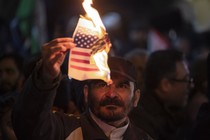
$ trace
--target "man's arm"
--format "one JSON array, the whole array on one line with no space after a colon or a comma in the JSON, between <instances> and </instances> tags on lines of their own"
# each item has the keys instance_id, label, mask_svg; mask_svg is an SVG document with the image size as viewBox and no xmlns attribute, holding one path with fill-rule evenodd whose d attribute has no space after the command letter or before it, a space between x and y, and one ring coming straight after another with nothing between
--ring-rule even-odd
<instances>
[{"instance_id":1,"label":"man's arm","mask_svg":"<svg viewBox=\"0 0 210 140\"><path fill-rule=\"evenodd\" d=\"M75 46L71 38L59 38L45 44L42 49L42 58L37 64L32 74L26 82L22 92L17 99L15 107L14 107L12 116L13 122L13 126L18 139L25 140L38 138L39 136L41 137L47 133L51 136L49 138L55 134L49 134L54 131L55 131L56 119L51 113L51 109L56 94L56 90L59 84L61 76L60 70L60 66L61 66L65 57L66 52L70 49Z\"/></svg>"}]
</instances>

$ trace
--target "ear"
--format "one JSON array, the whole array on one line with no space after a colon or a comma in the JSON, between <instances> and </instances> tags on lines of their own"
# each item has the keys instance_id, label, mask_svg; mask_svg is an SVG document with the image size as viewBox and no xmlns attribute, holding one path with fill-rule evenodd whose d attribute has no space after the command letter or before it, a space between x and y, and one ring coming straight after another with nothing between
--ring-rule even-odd
<instances>
[{"instance_id":1,"label":"ear","mask_svg":"<svg viewBox=\"0 0 210 140\"><path fill-rule=\"evenodd\" d=\"M135 108L136 107L137 107L140 97L141 93L140 94L140 89L137 89L134 94L134 104L133 102Z\"/></svg>"},{"instance_id":2,"label":"ear","mask_svg":"<svg viewBox=\"0 0 210 140\"><path fill-rule=\"evenodd\" d=\"M85 84L83 89L84 97L84 102L87 106L88 102L88 86L86 85Z\"/></svg>"},{"instance_id":3,"label":"ear","mask_svg":"<svg viewBox=\"0 0 210 140\"><path fill-rule=\"evenodd\" d=\"M160 82L160 86L161 90L165 93L169 93L168 92L171 88L171 83L167 78L163 78Z\"/></svg>"}]
</instances>

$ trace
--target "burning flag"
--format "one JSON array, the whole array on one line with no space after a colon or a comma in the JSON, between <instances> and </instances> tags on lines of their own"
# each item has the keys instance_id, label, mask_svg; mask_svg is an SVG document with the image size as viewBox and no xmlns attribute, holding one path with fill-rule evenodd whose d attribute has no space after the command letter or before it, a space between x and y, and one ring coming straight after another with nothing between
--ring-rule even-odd
<instances>
[{"instance_id":1,"label":"burning flag","mask_svg":"<svg viewBox=\"0 0 210 140\"><path fill-rule=\"evenodd\" d=\"M82 16L80 17L73 35L74 41L78 47L71 49L69 58L68 75L71 78L78 79L76 80L97 79L101 79L109 83L110 81L110 70L107 63L108 55L109 50L111 45L107 34L104 26L97 11L97 10L92 7L91 8L92 0L86 0L83 2L83 6L87 14L86 18Z\"/></svg>"}]
</instances>

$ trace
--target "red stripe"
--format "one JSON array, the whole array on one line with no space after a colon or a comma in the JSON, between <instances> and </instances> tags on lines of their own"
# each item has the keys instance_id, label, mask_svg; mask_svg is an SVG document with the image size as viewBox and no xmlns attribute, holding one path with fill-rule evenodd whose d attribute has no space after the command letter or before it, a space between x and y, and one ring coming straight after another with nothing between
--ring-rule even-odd
<instances>
[{"instance_id":1,"label":"red stripe","mask_svg":"<svg viewBox=\"0 0 210 140\"><path fill-rule=\"evenodd\" d=\"M86 52L76 51L72 51L71 54L80 55L86 56L90 56L90 54Z\"/></svg>"},{"instance_id":2,"label":"red stripe","mask_svg":"<svg viewBox=\"0 0 210 140\"><path fill-rule=\"evenodd\" d=\"M73 58L71 58L71 61L81 63L90 64L89 60L84 60Z\"/></svg>"},{"instance_id":3,"label":"red stripe","mask_svg":"<svg viewBox=\"0 0 210 140\"><path fill-rule=\"evenodd\" d=\"M100 69L94 68L87 68L73 65L70 65L70 67L78 70L89 71L98 71Z\"/></svg>"}]
</instances>

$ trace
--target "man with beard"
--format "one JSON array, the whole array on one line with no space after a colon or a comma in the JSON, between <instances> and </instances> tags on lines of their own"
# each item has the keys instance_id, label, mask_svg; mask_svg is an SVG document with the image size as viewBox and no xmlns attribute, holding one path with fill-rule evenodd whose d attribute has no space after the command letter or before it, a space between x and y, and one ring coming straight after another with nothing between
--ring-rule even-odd
<instances>
[{"instance_id":1,"label":"man with beard","mask_svg":"<svg viewBox=\"0 0 210 140\"><path fill-rule=\"evenodd\" d=\"M115 57L110 57L108 61L109 68L110 66L112 83L108 84L102 80L96 79L88 80L86 85L84 87L84 100L87 104L87 111L80 116L68 115L58 112L51 112L51 108L56 94L56 88L58 87L61 76L61 72L60 67L64 60L66 52L70 49L76 46L73 42L73 38L57 38L44 45L42 49L42 59L37 64L32 74L27 81L22 94L20 94L13 111L13 124L16 135L18 139L25 140L31 139L34 140L95 140L146 140L151 138L148 134L131 124L128 117L128 114L132 108L137 106L140 96L140 91L136 86L136 71L134 66L129 62L121 58Z\"/></svg>"},{"instance_id":2,"label":"man with beard","mask_svg":"<svg viewBox=\"0 0 210 140\"><path fill-rule=\"evenodd\" d=\"M9 54L5 54L0 57L0 96L6 96L10 93L15 93L19 92L22 87L23 79L24 81L23 66L24 60L23 56L20 55L15 53L7 53Z\"/></svg>"},{"instance_id":3,"label":"man with beard","mask_svg":"<svg viewBox=\"0 0 210 140\"><path fill-rule=\"evenodd\" d=\"M24 78L23 69L24 58L22 55L14 53L8 53L1 56L0 57L0 139L9 140L16 140L16 139L11 122L11 114L13 106L15 99L20 91L21 90ZM14 99L14 101L12 100L10 99Z\"/></svg>"}]
</instances>

